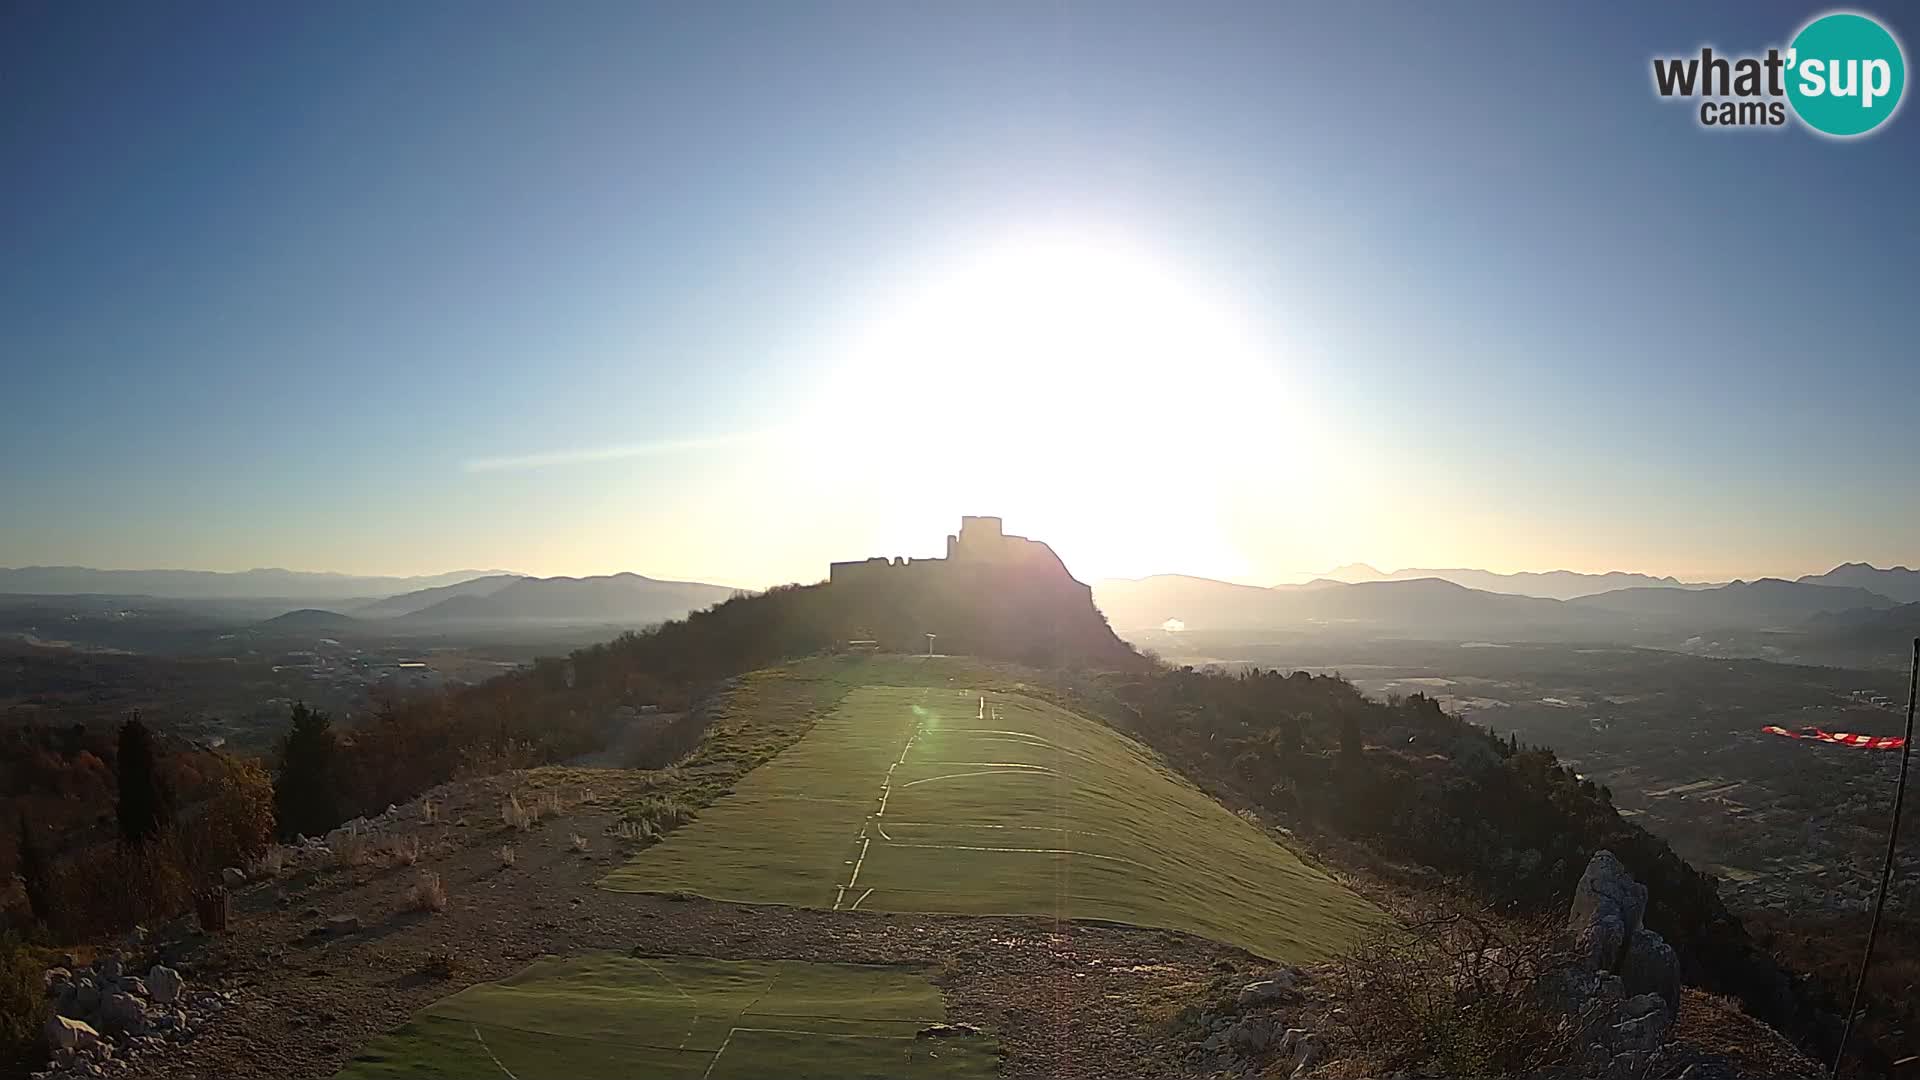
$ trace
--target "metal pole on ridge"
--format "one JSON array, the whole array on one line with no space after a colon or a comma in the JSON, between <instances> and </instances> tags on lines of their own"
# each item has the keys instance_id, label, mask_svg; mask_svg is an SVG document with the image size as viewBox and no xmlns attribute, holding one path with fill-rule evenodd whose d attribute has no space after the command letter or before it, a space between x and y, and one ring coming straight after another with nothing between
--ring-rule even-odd
<instances>
[{"instance_id":1,"label":"metal pole on ridge","mask_svg":"<svg viewBox=\"0 0 1920 1080\"><path fill-rule=\"evenodd\" d=\"M1878 930L1892 876L1912 747L1915 720L1916 696L1920 696L1920 637L1913 641L1913 655L1910 673L1909 701L1906 714L1905 743L1902 748L1901 765L1881 878L1871 919L1861 966L1839 1046L1836 1050L1830 1076L1838 1076L1855 1020L1860 1010Z\"/></svg>"}]
</instances>

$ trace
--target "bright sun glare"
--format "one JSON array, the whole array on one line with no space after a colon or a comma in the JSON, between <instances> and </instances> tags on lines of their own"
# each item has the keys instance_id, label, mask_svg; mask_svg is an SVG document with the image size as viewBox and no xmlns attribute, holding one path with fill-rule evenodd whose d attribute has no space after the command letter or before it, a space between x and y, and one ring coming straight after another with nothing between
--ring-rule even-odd
<instances>
[{"instance_id":1,"label":"bright sun glare","mask_svg":"<svg viewBox=\"0 0 1920 1080\"><path fill-rule=\"evenodd\" d=\"M887 475L903 540L958 512L1002 513L1020 527L1052 540L1072 567L1091 575L1148 573L1199 564L1229 575L1246 561L1233 549L1219 494L1258 465L1305 467L1311 446L1279 353L1231 303L1138 246L1098 237L1045 234L1010 239L953 259L889 292L855 335L827 408L846 451ZM1152 504L1177 508L1147 513L1130 509Z\"/></svg>"}]
</instances>

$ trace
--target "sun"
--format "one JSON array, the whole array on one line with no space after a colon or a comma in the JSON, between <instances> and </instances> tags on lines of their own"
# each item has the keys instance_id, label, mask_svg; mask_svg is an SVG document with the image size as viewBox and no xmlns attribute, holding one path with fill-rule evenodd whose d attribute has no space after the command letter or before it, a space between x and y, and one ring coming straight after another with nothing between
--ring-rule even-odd
<instances>
[{"instance_id":1,"label":"sun","mask_svg":"<svg viewBox=\"0 0 1920 1080\"><path fill-rule=\"evenodd\" d=\"M1109 236L1051 231L1014 236L939 260L873 303L848 343L824 405L825 425L868 480L883 484L904 535L962 512L999 514L1031 535L1046 538L1082 575L1135 575L1181 568L1229 573L1245 559L1229 543L1223 517L1233 510L1225 496L1262 462L1297 453L1302 421L1276 351L1226 297L1136 243Z\"/></svg>"}]
</instances>

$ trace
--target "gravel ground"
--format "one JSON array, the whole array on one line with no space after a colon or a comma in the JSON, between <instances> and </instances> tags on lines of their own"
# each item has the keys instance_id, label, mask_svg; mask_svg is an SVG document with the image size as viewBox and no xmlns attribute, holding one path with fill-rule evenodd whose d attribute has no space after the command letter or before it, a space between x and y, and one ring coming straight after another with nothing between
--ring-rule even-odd
<instances>
[{"instance_id":1,"label":"gravel ground","mask_svg":"<svg viewBox=\"0 0 1920 1080\"><path fill-rule=\"evenodd\" d=\"M416 803L395 817L413 824L387 835L416 837L424 849L418 864L293 871L238 891L229 932L207 939L180 925L163 929L161 952L196 984L240 991L235 1005L191 1042L134 1062L114 1075L169 1078L328 1077L372 1038L403 1023L417 1009L468 984L508 975L539 955L605 950L922 965L946 996L951 1019L980 1025L999 1040L1008 1077L1173 1077L1190 1071L1179 1059L1186 1047L1165 1022L1223 969L1258 974L1261 963L1242 952L1183 934L1032 919L893 915L754 906L601 891L592 884L626 856L612 833L623 775L618 771L544 770L467 784L442 802L442 824L421 824ZM517 787L526 803L541 782L565 791L588 783L601 796L517 833L499 823L501 793ZM424 869L441 875L450 901L441 914L407 911L406 895ZM329 916L357 914L361 930L331 935L322 929ZM451 978L424 971L435 954L453 956ZM514 846L514 865L504 867L496 849L505 842ZM586 854L572 850L575 835L588 838Z\"/></svg>"}]
</instances>

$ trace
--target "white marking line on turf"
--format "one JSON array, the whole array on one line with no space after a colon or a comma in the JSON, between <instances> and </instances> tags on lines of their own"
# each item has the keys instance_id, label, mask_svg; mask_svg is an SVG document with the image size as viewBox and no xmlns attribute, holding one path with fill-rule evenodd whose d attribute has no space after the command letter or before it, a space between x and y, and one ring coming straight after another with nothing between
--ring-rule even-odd
<instances>
[{"instance_id":1,"label":"white marking line on turf","mask_svg":"<svg viewBox=\"0 0 1920 1080\"><path fill-rule=\"evenodd\" d=\"M789 1029L746 1027L735 1027L729 1032L762 1033L771 1033L804 1035L818 1037L822 1036L842 1038L857 1038L883 1040L912 1040L918 1037L914 1035L882 1035L813 1031Z\"/></svg>"},{"instance_id":2,"label":"white marking line on turf","mask_svg":"<svg viewBox=\"0 0 1920 1080\"><path fill-rule=\"evenodd\" d=\"M503 1064L491 1050L476 1025L471 1028L476 1039L499 1070L511 1080L520 1080L517 1076Z\"/></svg>"},{"instance_id":3,"label":"white marking line on turf","mask_svg":"<svg viewBox=\"0 0 1920 1080\"><path fill-rule=\"evenodd\" d=\"M1072 849L1054 849L963 845L915 844L904 843L892 845L897 847L942 850L959 850L1004 853L1028 853L1061 855L1115 862L1147 869L1145 865L1126 857L1083 852Z\"/></svg>"},{"instance_id":4,"label":"white marking line on turf","mask_svg":"<svg viewBox=\"0 0 1920 1080\"><path fill-rule=\"evenodd\" d=\"M974 734L1012 736L1032 741L1051 748L1057 748L1054 744L1045 738L1032 733L1005 729L965 729L956 728L947 730L949 734Z\"/></svg>"},{"instance_id":5,"label":"white marking line on turf","mask_svg":"<svg viewBox=\"0 0 1920 1080\"><path fill-rule=\"evenodd\" d=\"M730 1043L732 1035L742 1029L736 1028L730 1028L720 1047L715 1051L707 1069L703 1073L702 1080L707 1080L711 1075L718 1062Z\"/></svg>"},{"instance_id":6,"label":"white marking line on turf","mask_svg":"<svg viewBox=\"0 0 1920 1080\"><path fill-rule=\"evenodd\" d=\"M870 887L855 901L849 910L858 910L861 903L870 896L874 889Z\"/></svg>"},{"instance_id":7,"label":"white marking line on turf","mask_svg":"<svg viewBox=\"0 0 1920 1080\"><path fill-rule=\"evenodd\" d=\"M902 787L911 787L931 782L986 775L1030 776L1051 775L1058 775L1053 769L1041 766L1026 766L1019 768L1003 768L951 774L925 778L907 783Z\"/></svg>"},{"instance_id":8,"label":"white marking line on turf","mask_svg":"<svg viewBox=\"0 0 1920 1080\"><path fill-rule=\"evenodd\" d=\"M975 719L986 719L986 702L984 696L981 696L979 700L980 702L979 713Z\"/></svg>"},{"instance_id":9,"label":"white marking line on turf","mask_svg":"<svg viewBox=\"0 0 1920 1080\"><path fill-rule=\"evenodd\" d=\"M1052 771L1049 767L1030 763L1001 761L977 761L939 760L926 762L922 764L931 765L1037 770Z\"/></svg>"},{"instance_id":10,"label":"white marking line on turf","mask_svg":"<svg viewBox=\"0 0 1920 1080\"><path fill-rule=\"evenodd\" d=\"M695 1015L678 1049L684 1050L699 1025L699 1002L695 999L650 961L639 957L641 963L645 966L695 1008Z\"/></svg>"},{"instance_id":11,"label":"white marking line on turf","mask_svg":"<svg viewBox=\"0 0 1920 1080\"><path fill-rule=\"evenodd\" d=\"M840 910L846 895L855 885L871 843L867 830L870 824L884 838L889 839L880 827L879 820L884 814L891 792L893 776L898 767L904 763L912 746L926 723L923 719L918 721L910 732L896 761L889 765L882 782L879 801L876 811L863 823L858 838L862 845L859 856L853 863L854 868L847 882L837 887L833 910ZM927 696L923 690L922 700Z\"/></svg>"}]
</instances>

